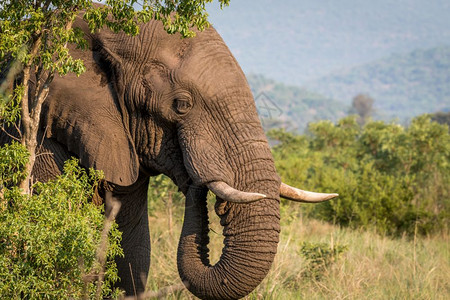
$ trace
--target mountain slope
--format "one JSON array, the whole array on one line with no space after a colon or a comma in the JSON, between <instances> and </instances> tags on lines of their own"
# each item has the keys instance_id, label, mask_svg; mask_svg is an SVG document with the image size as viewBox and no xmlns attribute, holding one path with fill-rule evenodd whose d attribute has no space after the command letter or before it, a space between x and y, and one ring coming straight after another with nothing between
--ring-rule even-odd
<instances>
[{"instance_id":1,"label":"mountain slope","mask_svg":"<svg viewBox=\"0 0 450 300\"><path fill-rule=\"evenodd\" d=\"M251 74L246 76L254 95L257 108L263 126L265 130L281 127L291 131L303 132L309 122L313 122L324 119L335 121L344 116L348 110L348 106L344 104L321 95L298 87L285 85L260 75Z\"/></svg>"},{"instance_id":2,"label":"mountain slope","mask_svg":"<svg viewBox=\"0 0 450 300\"><path fill-rule=\"evenodd\" d=\"M378 118L384 119L397 118L401 120L420 114L441 111L450 111L450 47L440 47L427 50L417 50L406 55L396 55L345 71L324 77L318 80L306 83L305 88L312 90L339 101L350 106L353 97L359 93L369 94L375 101L375 107L378 112Z\"/></svg>"}]
</instances>

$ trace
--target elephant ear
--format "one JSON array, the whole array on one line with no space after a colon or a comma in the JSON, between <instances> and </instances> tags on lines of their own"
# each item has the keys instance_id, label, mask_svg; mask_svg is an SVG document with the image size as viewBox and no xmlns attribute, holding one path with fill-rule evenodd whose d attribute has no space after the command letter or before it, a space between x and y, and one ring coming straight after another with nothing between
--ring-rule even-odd
<instances>
[{"instance_id":1,"label":"elephant ear","mask_svg":"<svg viewBox=\"0 0 450 300\"><path fill-rule=\"evenodd\" d=\"M116 95L107 78L93 61L85 63L87 71L79 77L72 75L55 78L50 88L50 93L44 105L46 111L44 123L47 131L46 136L55 138L61 143L67 146L68 150L78 156L83 166L103 171L107 181L117 185L126 186L133 184L137 179L139 171L139 165L136 151L128 130L123 121Z\"/></svg>"}]
</instances>

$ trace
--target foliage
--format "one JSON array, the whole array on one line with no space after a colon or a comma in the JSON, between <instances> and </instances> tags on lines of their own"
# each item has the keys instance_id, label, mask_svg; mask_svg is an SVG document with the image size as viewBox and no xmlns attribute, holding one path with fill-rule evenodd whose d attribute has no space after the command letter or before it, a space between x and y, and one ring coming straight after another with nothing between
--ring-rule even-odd
<instances>
[{"instance_id":1,"label":"foliage","mask_svg":"<svg viewBox=\"0 0 450 300\"><path fill-rule=\"evenodd\" d=\"M34 185L34 192L32 196L22 194L16 186L10 188L2 187L0 202L0 279L0 299L64 299L71 298L80 299L85 296L94 297L96 290L95 283L87 281L86 276L100 272L96 256L96 252L103 226L103 207L97 207L87 201L93 196L94 186L102 176L101 173L91 170L87 173L79 168L77 160L71 160L65 163L63 175L47 183L38 183ZM8 163L22 168L27 154L23 146L16 143L0 150L0 161L2 162L1 177L4 183L15 183L22 171L15 168L5 168L3 164ZM102 285L103 295L118 295L113 289L114 282L118 280L116 267L113 257L123 253L120 247L121 235L115 224L109 234L108 260L105 271L105 280Z\"/></svg>"},{"instance_id":2,"label":"foliage","mask_svg":"<svg viewBox=\"0 0 450 300\"><path fill-rule=\"evenodd\" d=\"M105 6L94 5L93 1L86 0L60 1L29 1L5 1L0 8L0 61L3 62L10 57L17 59L25 65L32 60L33 64L46 70L52 71L62 75L72 72L78 75L84 71L82 61L71 57L67 48L67 43L72 43L82 48L87 46L83 33L79 28L72 28L71 24L79 13L84 11L83 17L88 23L91 31L107 26L116 32L122 31L126 33L135 35L139 33L139 24L154 19L161 20L169 33L179 32L185 37L196 35L192 28L202 30L209 26L205 9L205 4L213 0L194 1L190 0L164 1L109 0L105 1ZM32 53L32 46L39 40L37 52ZM219 0L221 7L229 4L229 0ZM133 6L138 4L142 5L138 11Z\"/></svg>"},{"instance_id":3,"label":"foliage","mask_svg":"<svg viewBox=\"0 0 450 300\"><path fill-rule=\"evenodd\" d=\"M42 33L50 39L43 44L44 62L48 68L52 63L52 58L55 53L62 59L55 60L67 65L69 57L66 49L59 48L67 42L85 45L81 31L73 28L66 28L67 22L72 22L79 13L84 10L83 18L88 21L91 31L107 26L116 32L123 31L129 34L138 34L139 30L138 25L142 22L147 22L151 19L161 20L166 30L170 33L180 32L185 37L196 35L192 28L202 30L209 26L205 5L214 0L205 0L195 1L191 0L161 1L145 0L141 1L131 0L104 0L105 6L94 5L95 1L85 0L59 1L28 1L5 1L0 10L0 22L1 26L0 37L0 57L2 58L9 53L14 55L20 53L21 48ZM229 0L219 0L221 7L229 5ZM27 60L28 54L22 53L23 59ZM62 49L62 53L55 51ZM140 8L135 10L134 6Z\"/></svg>"},{"instance_id":4,"label":"foliage","mask_svg":"<svg viewBox=\"0 0 450 300\"><path fill-rule=\"evenodd\" d=\"M20 182L26 177L25 170L25 166L28 160L28 153L18 142L14 142L8 146L8 144L1 148L0 149L0 190L4 187L10 187L16 185Z\"/></svg>"},{"instance_id":5,"label":"foliage","mask_svg":"<svg viewBox=\"0 0 450 300\"><path fill-rule=\"evenodd\" d=\"M449 192L450 172L450 137L447 126L430 121L429 115L416 117L407 128L394 123L388 124L381 121L373 121L360 128L353 116L342 119L336 124L326 121L310 124L309 135L299 136L281 130L268 132L271 138L280 141L273 150L278 172L284 181L295 186L301 186L305 189L339 193L339 198L317 205L304 207L305 214L339 224L353 227L374 228L380 233L397 235L406 234L429 234L449 227L450 197Z\"/></svg>"},{"instance_id":6,"label":"foliage","mask_svg":"<svg viewBox=\"0 0 450 300\"><path fill-rule=\"evenodd\" d=\"M315 280L319 280L323 277L325 272L339 257L342 253L346 251L347 246L341 245L329 245L325 243L319 243L303 242L300 249L300 254L306 258L307 264L304 274L308 277L314 278Z\"/></svg>"}]
</instances>

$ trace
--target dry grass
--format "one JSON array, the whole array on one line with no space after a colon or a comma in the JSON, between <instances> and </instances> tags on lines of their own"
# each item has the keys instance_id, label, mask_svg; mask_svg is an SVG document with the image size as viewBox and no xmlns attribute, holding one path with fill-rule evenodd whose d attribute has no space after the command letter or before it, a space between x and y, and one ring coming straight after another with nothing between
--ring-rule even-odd
<instances>
[{"instance_id":1,"label":"dry grass","mask_svg":"<svg viewBox=\"0 0 450 300\"><path fill-rule=\"evenodd\" d=\"M267 277L247 299L450 299L450 248L448 233L432 237L411 239L403 238L395 239L378 235L372 232L350 230L314 220L302 219L289 209L282 212L282 232L277 255L271 270ZM182 214L181 209L174 209L173 216L172 233L169 229L167 210L157 211L150 221L152 244L152 262L148 284L149 289L154 290L180 283L176 265L176 253L181 226ZM314 243L325 243L331 246L338 245L346 245L347 249L332 265L323 272L322 277L318 280L305 276L305 270L308 266L305 259L299 252L303 241ZM211 252L212 262L217 261L222 247L221 227L213 212L211 219ZM181 291L167 297L166 299L196 299L188 291Z\"/></svg>"}]
</instances>

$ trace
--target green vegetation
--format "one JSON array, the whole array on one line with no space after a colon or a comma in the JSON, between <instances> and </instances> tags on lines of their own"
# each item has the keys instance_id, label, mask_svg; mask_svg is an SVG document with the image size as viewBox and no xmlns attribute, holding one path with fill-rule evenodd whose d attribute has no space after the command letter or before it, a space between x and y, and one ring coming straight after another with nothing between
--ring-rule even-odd
<instances>
[{"instance_id":1,"label":"green vegetation","mask_svg":"<svg viewBox=\"0 0 450 300\"><path fill-rule=\"evenodd\" d=\"M347 250L347 246L337 245L333 245L331 246L326 243L319 243L303 242L300 249L300 253L305 257L306 261L306 267L304 272L304 276L313 278L316 280L320 280L324 275L324 274L339 257L341 254Z\"/></svg>"},{"instance_id":2,"label":"green vegetation","mask_svg":"<svg viewBox=\"0 0 450 300\"><path fill-rule=\"evenodd\" d=\"M1 192L0 203L0 299L64 299L71 298L80 299L86 297L99 299L103 296L117 296L118 291L113 289L113 284L118 280L116 265L112 257L123 254L120 245L121 235L115 223L109 234L106 267L99 262L99 246L104 222L103 207L97 207L88 201L92 197L95 186L101 177L101 173L91 170L87 173L79 168L76 160L68 161L65 165L64 174L47 183L38 183L33 186L34 192L32 196L22 194L16 185L25 175L23 171L28 158L27 150L17 142L0 149ZM105 279L99 283L95 281L100 275Z\"/></svg>"},{"instance_id":3,"label":"green vegetation","mask_svg":"<svg viewBox=\"0 0 450 300\"><path fill-rule=\"evenodd\" d=\"M401 235L405 233L411 236L417 233L423 235L434 233L449 228L450 212L450 137L447 126L430 121L430 117L425 115L414 118L409 127L405 128L397 124L387 124L381 121L371 121L362 128L358 126L354 117L342 118L336 125L326 120L309 125L309 135L296 135L280 130L268 132L270 137L279 142L273 150L278 172L286 183L309 190L340 193L339 198L322 204L305 207L305 213L309 216L354 228L369 228L383 234Z\"/></svg>"}]
</instances>

